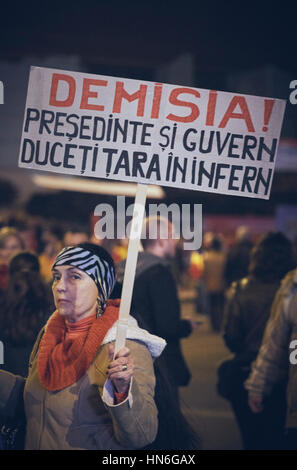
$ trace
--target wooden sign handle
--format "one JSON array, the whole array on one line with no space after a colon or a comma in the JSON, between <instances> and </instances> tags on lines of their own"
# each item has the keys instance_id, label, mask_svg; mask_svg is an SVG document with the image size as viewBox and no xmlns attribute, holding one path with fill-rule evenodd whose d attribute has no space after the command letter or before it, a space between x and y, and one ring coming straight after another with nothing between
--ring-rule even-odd
<instances>
[{"instance_id":1,"label":"wooden sign handle","mask_svg":"<svg viewBox=\"0 0 297 470\"><path fill-rule=\"evenodd\" d=\"M119 316L115 345L115 354L125 346L126 334L130 312L133 288L138 255L144 215L147 192L148 186L144 184L138 184L135 199L129 242L122 289L122 293Z\"/></svg>"}]
</instances>

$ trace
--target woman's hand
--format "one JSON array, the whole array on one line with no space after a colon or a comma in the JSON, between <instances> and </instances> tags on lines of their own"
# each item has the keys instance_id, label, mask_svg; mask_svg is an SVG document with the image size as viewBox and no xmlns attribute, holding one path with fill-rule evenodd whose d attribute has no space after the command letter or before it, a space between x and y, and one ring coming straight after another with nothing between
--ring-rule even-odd
<instances>
[{"instance_id":1,"label":"woman's hand","mask_svg":"<svg viewBox=\"0 0 297 470\"><path fill-rule=\"evenodd\" d=\"M114 345L110 344L109 347L109 358L110 362L108 367L107 374L108 379L110 379L114 387L116 392L121 393L127 393L129 389L131 379L133 375L134 369L134 362L133 358L130 353L130 350L126 347L122 348L116 355L113 360L114 352Z\"/></svg>"}]
</instances>

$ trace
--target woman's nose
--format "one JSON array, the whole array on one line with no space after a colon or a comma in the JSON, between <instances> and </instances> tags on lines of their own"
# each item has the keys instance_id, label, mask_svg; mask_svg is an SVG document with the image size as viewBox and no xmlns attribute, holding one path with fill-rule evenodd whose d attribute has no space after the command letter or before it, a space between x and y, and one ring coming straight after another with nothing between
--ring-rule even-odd
<instances>
[{"instance_id":1,"label":"woman's nose","mask_svg":"<svg viewBox=\"0 0 297 470\"><path fill-rule=\"evenodd\" d=\"M59 291L65 291L66 289L66 283L64 278L62 277L57 281L56 285L56 289Z\"/></svg>"}]
</instances>

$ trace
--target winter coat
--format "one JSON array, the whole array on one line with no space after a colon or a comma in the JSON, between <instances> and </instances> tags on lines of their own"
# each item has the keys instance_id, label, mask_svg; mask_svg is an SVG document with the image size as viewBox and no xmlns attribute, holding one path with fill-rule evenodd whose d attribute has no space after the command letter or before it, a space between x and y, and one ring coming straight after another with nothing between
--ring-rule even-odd
<instances>
[{"instance_id":1,"label":"winter coat","mask_svg":"<svg viewBox=\"0 0 297 470\"><path fill-rule=\"evenodd\" d=\"M245 386L251 394L263 397L270 394L274 384L278 383L287 378L287 415L286 426L289 427L297 428L297 367L294 361L290 361L291 351L292 344L296 348L297 332L297 269L288 273L282 282L281 286L277 293L273 303L270 317L267 324L262 344L256 360L253 365L251 374L245 383Z\"/></svg>"},{"instance_id":2,"label":"winter coat","mask_svg":"<svg viewBox=\"0 0 297 470\"><path fill-rule=\"evenodd\" d=\"M260 348L266 324L269 318L271 308L276 292L280 285L280 281L265 283L252 277L247 277L233 283L229 293L229 297L225 305L223 334L224 340L228 348L235 354L237 359L245 365L249 365L255 359Z\"/></svg>"},{"instance_id":3,"label":"winter coat","mask_svg":"<svg viewBox=\"0 0 297 470\"><path fill-rule=\"evenodd\" d=\"M226 257L225 253L218 251L210 250L205 252L203 256L204 264L203 278L207 291L211 294L222 293L225 287L224 274L224 269L225 265Z\"/></svg>"},{"instance_id":4,"label":"winter coat","mask_svg":"<svg viewBox=\"0 0 297 470\"><path fill-rule=\"evenodd\" d=\"M190 323L187 320L181 319L180 304L177 293L176 283L166 261L159 257L146 252L140 252L138 259L132 301L132 309L136 313L139 324L153 334L160 336L166 340L167 344L162 357L169 376L170 381L176 386L183 386L188 385L191 375L182 354L180 339L189 336L192 330ZM121 262L117 268L117 277L119 282L122 282L125 264Z\"/></svg>"},{"instance_id":5,"label":"winter coat","mask_svg":"<svg viewBox=\"0 0 297 470\"><path fill-rule=\"evenodd\" d=\"M25 449L55 449L72 450L87 449L91 450L124 449L134 449L143 447L154 441L158 426L157 410L154 399L155 378L153 368L152 356L157 357L162 351L166 343L161 339L149 334L137 327L135 320L131 318L127 335L127 347L131 350L135 363L135 369L127 398L118 405L114 404L113 389L109 380L105 380L108 361L108 343L115 339L116 323L108 332L91 365L84 375L75 383L61 390L53 392L48 391L41 385L37 370L38 348L42 334L42 330L31 353L28 378L24 379L4 371L0 371L0 412L10 411L15 407L24 386L24 399L27 424Z\"/></svg>"},{"instance_id":6,"label":"winter coat","mask_svg":"<svg viewBox=\"0 0 297 470\"><path fill-rule=\"evenodd\" d=\"M227 255L225 267L225 279L227 286L231 285L233 281L239 280L247 276L248 272L248 268L250 260L250 253L252 249L253 245L249 240L242 240L231 247Z\"/></svg>"}]
</instances>

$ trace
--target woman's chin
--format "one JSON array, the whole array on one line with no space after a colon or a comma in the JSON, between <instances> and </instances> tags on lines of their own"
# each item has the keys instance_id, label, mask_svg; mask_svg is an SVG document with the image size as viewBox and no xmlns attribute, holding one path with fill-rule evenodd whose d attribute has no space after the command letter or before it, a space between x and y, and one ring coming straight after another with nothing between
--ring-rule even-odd
<instances>
[{"instance_id":1,"label":"woman's chin","mask_svg":"<svg viewBox=\"0 0 297 470\"><path fill-rule=\"evenodd\" d=\"M64 305L58 305L57 309L59 314L62 316L67 317L71 316L72 312L72 308L71 310L70 306Z\"/></svg>"}]
</instances>

